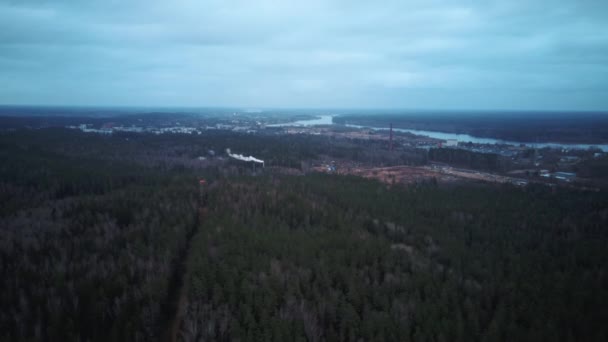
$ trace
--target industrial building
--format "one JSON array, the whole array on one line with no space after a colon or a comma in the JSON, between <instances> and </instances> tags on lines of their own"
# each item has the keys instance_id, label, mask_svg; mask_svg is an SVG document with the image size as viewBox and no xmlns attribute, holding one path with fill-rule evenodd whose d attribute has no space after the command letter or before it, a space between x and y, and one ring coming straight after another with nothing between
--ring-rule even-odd
<instances>
[{"instance_id":1,"label":"industrial building","mask_svg":"<svg viewBox=\"0 0 608 342\"><path fill-rule=\"evenodd\" d=\"M454 139L447 139L446 142L445 146L448 147L456 147L458 144L458 140Z\"/></svg>"}]
</instances>

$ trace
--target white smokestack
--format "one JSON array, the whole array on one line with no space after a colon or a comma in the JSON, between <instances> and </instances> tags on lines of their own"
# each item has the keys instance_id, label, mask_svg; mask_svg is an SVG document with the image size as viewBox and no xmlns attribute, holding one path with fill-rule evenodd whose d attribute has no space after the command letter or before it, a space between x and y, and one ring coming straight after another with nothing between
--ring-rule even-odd
<instances>
[{"instance_id":1,"label":"white smokestack","mask_svg":"<svg viewBox=\"0 0 608 342\"><path fill-rule=\"evenodd\" d=\"M226 151L229 156L235 159L248 162L251 161L251 162L260 163L263 165L264 165L264 161L256 158L252 156L244 156L241 154L232 154L230 149L228 148L227 147Z\"/></svg>"}]
</instances>

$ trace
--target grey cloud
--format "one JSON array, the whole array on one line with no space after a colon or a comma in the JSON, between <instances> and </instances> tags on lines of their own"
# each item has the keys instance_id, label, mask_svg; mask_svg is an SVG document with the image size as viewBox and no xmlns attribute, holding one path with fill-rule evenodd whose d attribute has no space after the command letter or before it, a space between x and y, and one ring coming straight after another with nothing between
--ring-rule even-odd
<instances>
[{"instance_id":1,"label":"grey cloud","mask_svg":"<svg viewBox=\"0 0 608 342\"><path fill-rule=\"evenodd\" d=\"M42 104L129 105L353 107L548 109L605 109L608 105L608 6L605 1L583 1L557 4L553 1L385 1L378 3L363 1L289 1L267 0L254 1L138 0L133 1L95 0L81 1L0 1L0 103Z\"/></svg>"}]
</instances>

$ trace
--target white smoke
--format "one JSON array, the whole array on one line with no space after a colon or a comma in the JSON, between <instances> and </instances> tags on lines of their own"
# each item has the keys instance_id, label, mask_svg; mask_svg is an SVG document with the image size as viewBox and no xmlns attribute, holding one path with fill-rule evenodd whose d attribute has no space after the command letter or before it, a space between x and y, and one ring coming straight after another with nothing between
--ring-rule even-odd
<instances>
[{"instance_id":1,"label":"white smoke","mask_svg":"<svg viewBox=\"0 0 608 342\"><path fill-rule=\"evenodd\" d=\"M230 149L229 148L225 150L229 156L238 160L249 162L249 161L257 163L262 163L260 164L264 165L264 161L256 158L252 156L244 156L241 154L232 154Z\"/></svg>"}]
</instances>

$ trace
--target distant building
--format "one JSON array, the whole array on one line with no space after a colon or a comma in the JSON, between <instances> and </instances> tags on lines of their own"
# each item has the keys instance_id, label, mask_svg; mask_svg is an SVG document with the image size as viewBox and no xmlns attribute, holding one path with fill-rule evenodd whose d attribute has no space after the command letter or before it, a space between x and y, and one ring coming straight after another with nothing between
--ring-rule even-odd
<instances>
[{"instance_id":1,"label":"distant building","mask_svg":"<svg viewBox=\"0 0 608 342\"><path fill-rule=\"evenodd\" d=\"M515 179L511 182L515 185L520 186L526 186L528 183L528 181L523 179Z\"/></svg>"},{"instance_id":2,"label":"distant building","mask_svg":"<svg viewBox=\"0 0 608 342\"><path fill-rule=\"evenodd\" d=\"M580 161L580 157L574 156L563 156L560 160L561 163L576 163Z\"/></svg>"},{"instance_id":3,"label":"distant building","mask_svg":"<svg viewBox=\"0 0 608 342\"><path fill-rule=\"evenodd\" d=\"M454 139L449 139L447 141L446 139L446 143L445 146L448 147L454 147L458 145L458 140Z\"/></svg>"},{"instance_id":4,"label":"distant building","mask_svg":"<svg viewBox=\"0 0 608 342\"><path fill-rule=\"evenodd\" d=\"M557 179L567 181L569 181L568 182L573 180L576 178L576 174L575 173L567 172L556 172L552 175Z\"/></svg>"},{"instance_id":5,"label":"distant building","mask_svg":"<svg viewBox=\"0 0 608 342\"><path fill-rule=\"evenodd\" d=\"M252 130L249 127L245 126L236 126L232 128L232 131L237 132L248 132Z\"/></svg>"}]
</instances>

